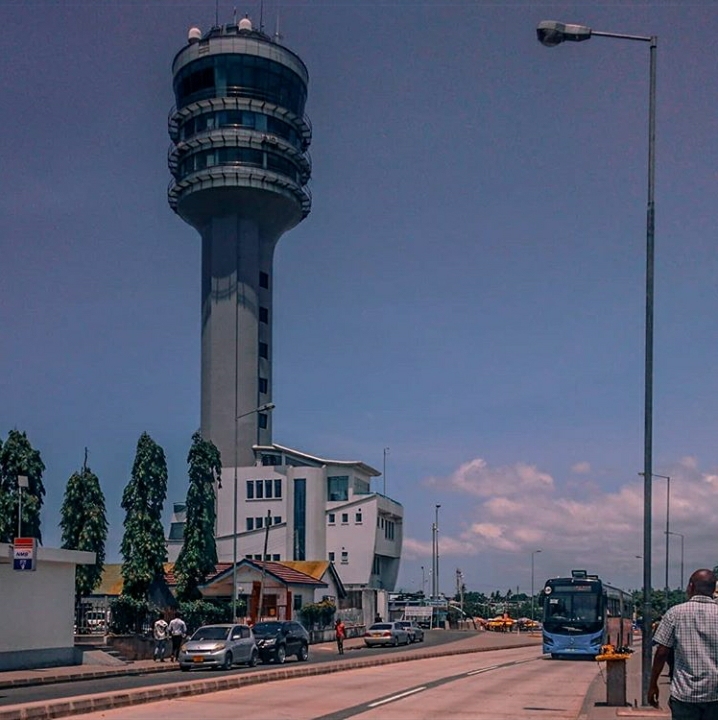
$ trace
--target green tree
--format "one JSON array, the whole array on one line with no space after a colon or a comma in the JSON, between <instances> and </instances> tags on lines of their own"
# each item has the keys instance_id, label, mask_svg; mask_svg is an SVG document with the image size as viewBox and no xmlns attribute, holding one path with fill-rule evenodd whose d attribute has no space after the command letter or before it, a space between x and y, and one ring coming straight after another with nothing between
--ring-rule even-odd
<instances>
[{"instance_id":1,"label":"green tree","mask_svg":"<svg viewBox=\"0 0 718 720\"><path fill-rule=\"evenodd\" d=\"M123 557L122 574L124 582L123 593L137 600L146 600L148 588L154 579L164 575L163 565L167 557L162 521L162 512L167 490L167 466L163 449L145 432L139 438L130 481L123 491L121 506L125 512L124 533L121 545L121 553Z\"/></svg>"},{"instance_id":2,"label":"green tree","mask_svg":"<svg viewBox=\"0 0 718 720\"><path fill-rule=\"evenodd\" d=\"M9 433L4 444L0 443L0 542L11 542L18 534L18 476L26 476L28 480L28 487L22 490L22 519L20 532L22 536L35 537L41 542L41 523L40 514L45 493L42 478L45 468L39 452L33 448L28 439L26 433L13 429Z\"/></svg>"},{"instance_id":3,"label":"green tree","mask_svg":"<svg viewBox=\"0 0 718 720\"><path fill-rule=\"evenodd\" d=\"M187 460L189 467L189 486L186 498L186 519L183 543L174 571L177 582L177 596L180 601L198 600L201 596L198 586L217 564L217 556L214 532L216 515L214 478L221 478L221 463L220 452L212 442L203 439L198 431L192 437L192 443Z\"/></svg>"},{"instance_id":4,"label":"green tree","mask_svg":"<svg viewBox=\"0 0 718 720\"><path fill-rule=\"evenodd\" d=\"M108 527L105 502L98 478L87 465L87 456L81 471L73 473L66 486L61 510L62 548L94 552L96 556L96 563L92 565L77 565L75 577L75 590L77 598L88 595L98 586L101 580L105 558L105 545Z\"/></svg>"}]
</instances>

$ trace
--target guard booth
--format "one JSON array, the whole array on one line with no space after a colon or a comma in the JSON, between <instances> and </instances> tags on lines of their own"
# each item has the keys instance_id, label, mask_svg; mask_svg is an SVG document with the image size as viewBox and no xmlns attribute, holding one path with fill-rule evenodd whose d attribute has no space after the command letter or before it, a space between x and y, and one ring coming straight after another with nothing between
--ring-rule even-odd
<instances>
[{"instance_id":1,"label":"guard booth","mask_svg":"<svg viewBox=\"0 0 718 720\"><path fill-rule=\"evenodd\" d=\"M95 564L95 553L35 546L32 557L25 554L28 547L19 544L17 550L10 544L0 543L0 656L0 671L76 664L81 662L81 651L75 651L74 640L75 567L81 564Z\"/></svg>"}]
</instances>

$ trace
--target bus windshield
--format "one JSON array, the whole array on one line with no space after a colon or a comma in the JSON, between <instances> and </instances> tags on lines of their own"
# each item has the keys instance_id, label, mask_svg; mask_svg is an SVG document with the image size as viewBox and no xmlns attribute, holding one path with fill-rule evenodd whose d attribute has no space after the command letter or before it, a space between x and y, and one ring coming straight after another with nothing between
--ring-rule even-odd
<instances>
[{"instance_id":1,"label":"bus windshield","mask_svg":"<svg viewBox=\"0 0 718 720\"><path fill-rule=\"evenodd\" d=\"M601 603L601 594L596 589L585 586L572 587L568 586L553 588L552 592L545 597L544 614L544 624L546 628L555 631L563 630L568 631L572 629L590 632L591 626L602 625L603 621Z\"/></svg>"}]
</instances>

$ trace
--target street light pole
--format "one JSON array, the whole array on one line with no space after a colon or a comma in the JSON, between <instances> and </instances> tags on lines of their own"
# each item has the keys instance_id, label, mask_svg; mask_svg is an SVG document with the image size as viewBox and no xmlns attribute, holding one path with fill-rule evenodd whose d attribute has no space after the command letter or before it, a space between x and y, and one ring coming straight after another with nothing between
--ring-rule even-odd
<instances>
[{"instance_id":1,"label":"street light pole","mask_svg":"<svg viewBox=\"0 0 718 720\"><path fill-rule=\"evenodd\" d=\"M257 413L274 410L275 403L267 403L250 411L239 414L235 414L234 425L234 467L233 508L233 561L232 584L232 614L233 622L236 622L237 616L237 538L238 529L237 525L238 519L238 478L237 474L238 454L238 420L244 417Z\"/></svg>"},{"instance_id":2,"label":"street light pole","mask_svg":"<svg viewBox=\"0 0 718 720\"><path fill-rule=\"evenodd\" d=\"M385 497L387 490L386 477L386 457L389 451L388 447L383 448L383 475L382 473L383 481L383 493Z\"/></svg>"},{"instance_id":3,"label":"street light pole","mask_svg":"<svg viewBox=\"0 0 718 720\"><path fill-rule=\"evenodd\" d=\"M439 510L441 506L440 504L435 504L435 535L436 541L435 564L435 570L434 579L436 590L435 597L438 599L440 591L439 572Z\"/></svg>"},{"instance_id":4,"label":"street light pole","mask_svg":"<svg viewBox=\"0 0 718 720\"><path fill-rule=\"evenodd\" d=\"M534 602L535 602L534 597L534 559L536 554L542 552L541 548L531 552L531 620L535 621Z\"/></svg>"},{"instance_id":5,"label":"street light pole","mask_svg":"<svg viewBox=\"0 0 718 720\"><path fill-rule=\"evenodd\" d=\"M537 27L537 39L546 46L553 47L565 41L584 41L596 36L644 42L649 43L650 52L649 75L648 160L646 231L645 342L644 397L644 491L643 546L643 613L644 629L651 626L651 534L653 414L653 351L655 225L655 143L656 111L656 70L657 36L641 36L594 31L590 27L553 21L541 21ZM642 633L642 704L647 707L652 658L652 646L650 631Z\"/></svg>"},{"instance_id":6,"label":"street light pole","mask_svg":"<svg viewBox=\"0 0 718 720\"><path fill-rule=\"evenodd\" d=\"M670 535L679 536L681 540L681 552L680 581L680 585L681 589L684 589L683 585L684 579L684 534L672 531L668 531L667 534Z\"/></svg>"}]
</instances>

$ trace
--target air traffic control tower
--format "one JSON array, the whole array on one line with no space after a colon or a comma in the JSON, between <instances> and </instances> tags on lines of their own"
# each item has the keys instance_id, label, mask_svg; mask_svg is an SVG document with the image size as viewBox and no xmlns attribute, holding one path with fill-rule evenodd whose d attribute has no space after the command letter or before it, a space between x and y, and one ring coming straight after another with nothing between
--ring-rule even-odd
<instances>
[{"instance_id":1,"label":"air traffic control tower","mask_svg":"<svg viewBox=\"0 0 718 720\"><path fill-rule=\"evenodd\" d=\"M201 431L204 438L211 439L220 450L224 467L254 465L253 445L271 445L271 413L253 411L272 401L272 319L273 251L279 238L309 214L312 199L306 186L312 168L307 151L311 138L311 125L304 113L308 80L307 68L299 57L244 19L237 24L214 27L203 35L198 28L189 29L188 44L175 56L172 68L176 106L169 112L170 147L168 161L173 178L167 191L171 208L200 233L202 240Z\"/></svg>"}]
</instances>

